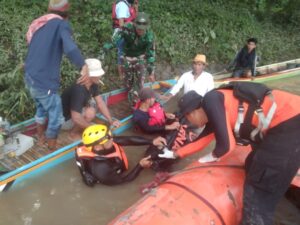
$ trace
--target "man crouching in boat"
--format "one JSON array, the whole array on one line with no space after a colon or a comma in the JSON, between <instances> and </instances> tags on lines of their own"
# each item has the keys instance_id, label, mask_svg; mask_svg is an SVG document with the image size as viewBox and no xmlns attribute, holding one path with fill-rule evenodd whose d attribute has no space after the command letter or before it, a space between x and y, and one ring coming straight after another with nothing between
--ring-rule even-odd
<instances>
[{"instance_id":1,"label":"man crouching in boat","mask_svg":"<svg viewBox=\"0 0 300 225\"><path fill-rule=\"evenodd\" d=\"M200 163L212 162L222 160L222 157L235 148L236 143L244 144L248 141L251 145L253 150L248 156L245 163L246 175L244 186L242 225L269 225L273 224L274 214L276 206L287 190L300 165L300 97L289 93L277 90L272 91L263 85L249 82L234 82L233 85L237 88L213 90L202 97L193 91L186 93L179 101L180 110L191 123L199 127L206 126L203 132L196 141L181 148L175 153L165 149L163 154L159 155L160 157L171 158L182 157L193 153L202 149L215 138L216 144L214 150L207 155L199 159ZM250 95L255 96L252 104ZM240 90L249 90L248 95L246 91L241 93ZM256 93L263 93L260 96Z\"/></svg>"},{"instance_id":2,"label":"man crouching in boat","mask_svg":"<svg viewBox=\"0 0 300 225\"><path fill-rule=\"evenodd\" d=\"M65 123L61 126L63 130L70 130L69 134L70 138L75 140L80 139L83 130L91 125L92 120L95 118L97 110L100 111L110 124L110 125L118 127L120 126L120 122L116 120L113 120L107 107L101 96L99 85L99 83L102 83L101 78L105 73L102 67L100 60L92 58L84 60L88 66L89 76L87 80L81 84L75 83L70 86L63 91L62 96L63 114L65 119Z\"/></svg>"},{"instance_id":3,"label":"man crouching in boat","mask_svg":"<svg viewBox=\"0 0 300 225\"><path fill-rule=\"evenodd\" d=\"M255 72L257 60L256 50L257 40L256 38L249 38L247 41L246 45L239 51L234 59L227 68L226 70L230 71L232 67L233 69L232 77L236 78L243 77L250 77L255 76Z\"/></svg>"},{"instance_id":4,"label":"man crouching in boat","mask_svg":"<svg viewBox=\"0 0 300 225\"><path fill-rule=\"evenodd\" d=\"M82 135L82 145L78 146L76 150L76 162L78 166L84 182L89 186L92 186L96 183L101 183L107 185L115 185L134 180L144 168L149 168L152 164L150 156L143 158L129 173L125 174L123 173L129 168L127 158L122 146L132 145L149 145L162 146L166 145L166 141L163 137L158 137L153 140L150 140L142 137L130 136L118 136L113 138L111 132L107 126L98 124L99 125L93 125L85 129Z\"/></svg>"}]
</instances>

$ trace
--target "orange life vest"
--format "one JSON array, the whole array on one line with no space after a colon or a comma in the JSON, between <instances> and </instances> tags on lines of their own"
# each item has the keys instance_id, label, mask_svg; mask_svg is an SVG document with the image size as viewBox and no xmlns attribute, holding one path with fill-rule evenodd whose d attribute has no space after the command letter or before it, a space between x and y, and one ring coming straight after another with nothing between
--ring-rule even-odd
<instances>
[{"instance_id":1,"label":"orange life vest","mask_svg":"<svg viewBox=\"0 0 300 225\"><path fill-rule=\"evenodd\" d=\"M129 8L130 16L129 18L124 18L124 23L126 23L133 22L135 19L137 15L137 13L134 7L131 5L126 1L122 0L118 0L113 3L112 10L112 16L113 24L113 28L118 28L120 27L119 20L118 18L117 20L116 13L116 6L119 2L123 1Z\"/></svg>"},{"instance_id":2,"label":"orange life vest","mask_svg":"<svg viewBox=\"0 0 300 225\"><path fill-rule=\"evenodd\" d=\"M125 169L128 170L128 160L123 148L119 145L115 143L113 143L113 147L114 145L115 152L105 155L100 155L95 153L91 151L88 151L85 146L81 146L76 149L76 153L79 158L93 158L101 156L101 157L106 158L114 158L114 157L118 158L123 162L124 166Z\"/></svg>"}]
</instances>

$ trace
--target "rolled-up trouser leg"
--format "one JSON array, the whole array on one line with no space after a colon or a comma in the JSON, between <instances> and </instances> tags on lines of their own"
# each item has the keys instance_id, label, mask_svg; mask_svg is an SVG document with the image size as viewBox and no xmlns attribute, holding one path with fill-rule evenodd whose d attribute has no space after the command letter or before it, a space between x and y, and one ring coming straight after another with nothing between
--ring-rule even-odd
<instances>
[{"instance_id":1,"label":"rolled-up trouser leg","mask_svg":"<svg viewBox=\"0 0 300 225\"><path fill-rule=\"evenodd\" d=\"M146 71L145 62L141 59L136 60L138 61L130 62L125 59L124 66L125 79L124 81L125 85L128 90L128 100L132 107L133 106L134 106L138 99L138 93L141 88L143 88L144 84L145 77Z\"/></svg>"},{"instance_id":2,"label":"rolled-up trouser leg","mask_svg":"<svg viewBox=\"0 0 300 225\"><path fill-rule=\"evenodd\" d=\"M146 70L144 62L141 60L140 59L136 65L135 64L134 71L136 71L132 74L134 74L133 85L131 91L132 95L131 99L134 105L139 100L138 95L139 91L144 87L144 83L145 79Z\"/></svg>"},{"instance_id":3,"label":"rolled-up trouser leg","mask_svg":"<svg viewBox=\"0 0 300 225\"><path fill-rule=\"evenodd\" d=\"M134 72L132 63L130 63L125 57L123 65L124 77L124 82L126 89L127 87L128 93L128 100L130 104L131 107L132 105L133 92L132 90L134 82Z\"/></svg>"}]
</instances>

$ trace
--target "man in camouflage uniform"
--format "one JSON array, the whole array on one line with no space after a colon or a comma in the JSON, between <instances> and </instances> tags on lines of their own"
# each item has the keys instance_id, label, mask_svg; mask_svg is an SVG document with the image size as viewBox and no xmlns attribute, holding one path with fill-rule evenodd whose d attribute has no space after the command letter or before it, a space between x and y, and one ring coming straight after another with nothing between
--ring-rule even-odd
<instances>
[{"instance_id":1,"label":"man in camouflage uniform","mask_svg":"<svg viewBox=\"0 0 300 225\"><path fill-rule=\"evenodd\" d=\"M129 92L128 97L129 101L132 106L134 105L137 98L137 94L139 90L143 87L145 78L148 72L150 83L155 81L154 73L155 51L154 40L154 36L153 32L149 30L149 17L146 13L140 12L132 25L132 23L125 24L112 38L112 43L106 43L103 48L105 52L112 48L116 46L119 40L123 38L124 40L124 50L121 56L123 69L124 73L124 79L125 85Z\"/></svg>"}]
</instances>

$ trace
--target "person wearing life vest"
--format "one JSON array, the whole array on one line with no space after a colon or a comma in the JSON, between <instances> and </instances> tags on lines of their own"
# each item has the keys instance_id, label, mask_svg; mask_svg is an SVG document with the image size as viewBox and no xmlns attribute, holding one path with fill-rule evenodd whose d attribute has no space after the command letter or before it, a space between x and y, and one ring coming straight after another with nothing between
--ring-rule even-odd
<instances>
[{"instance_id":1,"label":"person wearing life vest","mask_svg":"<svg viewBox=\"0 0 300 225\"><path fill-rule=\"evenodd\" d=\"M136 0L118 0L113 3L112 10L113 29L122 28L124 24L132 22L135 20L138 10L138 1Z\"/></svg>"},{"instance_id":2,"label":"person wearing life vest","mask_svg":"<svg viewBox=\"0 0 300 225\"><path fill-rule=\"evenodd\" d=\"M159 102L156 102L155 97L155 93L150 87L146 87L141 89L139 93L139 97L140 101L136 103L135 109L133 113L133 120L136 127L140 129L146 133L159 133L163 134L167 131L174 130L178 129L180 125L179 122L175 121L175 115L171 113L166 113L162 107Z\"/></svg>"},{"instance_id":3,"label":"person wearing life vest","mask_svg":"<svg viewBox=\"0 0 300 225\"><path fill-rule=\"evenodd\" d=\"M155 67L154 64L156 59L155 56L155 47L154 36L153 32L149 29L150 23L149 15L143 12L139 12L133 24L129 23L125 24L122 29L119 29L116 34L112 38L112 43L105 43L102 50L103 52L107 52L114 47L117 47L118 41L122 39L124 40L124 48L121 54L122 63L122 67L124 72L124 82L125 86L128 90L128 100L132 107L134 107L137 100L137 95L139 90L143 87L146 76L147 74L150 82L155 82L155 76L154 71Z\"/></svg>"},{"instance_id":4,"label":"person wearing life vest","mask_svg":"<svg viewBox=\"0 0 300 225\"><path fill-rule=\"evenodd\" d=\"M113 33L113 37L126 23L132 23L135 19L137 15L138 11L138 0L118 0L113 3L112 10ZM123 50L124 40L120 39L117 44L117 51L118 55L117 60L117 64L119 76L121 77L123 76L122 63L121 57Z\"/></svg>"},{"instance_id":5,"label":"person wearing life vest","mask_svg":"<svg viewBox=\"0 0 300 225\"><path fill-rule=\"evenodd\" d=\"M96 183L99 183L107 185L115 185L134 180L144 168L149 168L152 164L151 157L148 156L140 160L140 161L129 173L125 173L129 168L128 161L124 150L122 146L133 145L149 145L162 146L166 145L166 141L163 137L158 137L153 140L151 140L141 137L118 136L113 138L110 130L106 125L96 124L97 125L92 125L85 129L82 135L82 144L77 147L75 152L76 158L76 163L79 168L83 180L87 186L92 186Z\"/></svg>"},{"instance_id":6,"label":"person wearing life vest","mask_svg":"<svg viewBox=\"0 0 300 225\"><path fill-rule=\"evenodd\" d=\"M204 163L216 161L222 161L222 157L235 148L234 147L241 138L250 142L253 150L246 159L245 167L246 171L246 177L244 186L243 209L242 225L269 225L273 224L275 208L281 198L287 190L300 165L300 97L280 90L266 91L265 97L257 99L256 104L250 104L243 100L250 96L254 96L260 89L261 84L237 82L239 87L235 90L229 89L212 90L202 97L194 91L187 92L180 100L178 104L181 112L189 122L199 127L206 126L200 137L196 141L181 148L175 153L166 149L159 156L165 158L171 158L184 157L202 149L215 139L216 143L213 151L207 155L199 159L199 163ZM236 98L238 90L245 89L252 90L242 98Z\"/></svg>"}]
</instances>

